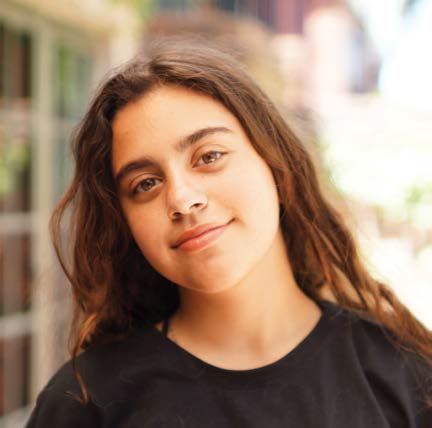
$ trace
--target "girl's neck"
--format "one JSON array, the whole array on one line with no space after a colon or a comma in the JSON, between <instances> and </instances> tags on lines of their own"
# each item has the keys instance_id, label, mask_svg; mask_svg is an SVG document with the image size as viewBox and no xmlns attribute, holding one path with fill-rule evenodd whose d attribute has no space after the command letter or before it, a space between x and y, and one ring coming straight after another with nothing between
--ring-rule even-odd
<instances>
[{"instance_id":1,"label":"girl's neck","mask_svg":"<svg viewBox=\"0 0 432 428\"><path fill-rule=\"evenodd\" d=\"M255 268L237 284L219 293L206 294L180 287L180 306L170 320L169 338L188 351L204 360L212 360L220 363L213 365L239 366L258 365L286 354L310 332L321 316L321 308L301 290L293 277L282 237L278 235L272 248Z\"/></svg>"}]
</instances>

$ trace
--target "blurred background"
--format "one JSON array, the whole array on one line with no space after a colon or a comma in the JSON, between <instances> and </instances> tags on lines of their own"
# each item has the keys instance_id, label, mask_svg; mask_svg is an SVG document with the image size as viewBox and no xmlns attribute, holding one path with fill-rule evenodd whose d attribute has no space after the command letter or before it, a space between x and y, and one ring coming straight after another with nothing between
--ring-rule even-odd
<instances>
[{"instance_id":1,"label":"blurred background","mask_svg":"<svg viewBox=\"0 0 432 428\"><path fill-rule=\"evenodd\" d=\"M56 263L49 239L47 225L50 213L70 179L73 169L69 146L70 133L85 110L97 83L107 70L130 58L153 38L167 35L197 33L230 45L281 109L288 121L314 153L321 170L323 187L343 211L360 244L362 254L374 276L388 283L418 318L432 329L432 57L428 45L432 39L432 0L209 0L0 0L0 427L16 427L25 423L37 394L57 368L67 359L66 342L70 312L69 289Z\"/></svg>"}]
</instances>

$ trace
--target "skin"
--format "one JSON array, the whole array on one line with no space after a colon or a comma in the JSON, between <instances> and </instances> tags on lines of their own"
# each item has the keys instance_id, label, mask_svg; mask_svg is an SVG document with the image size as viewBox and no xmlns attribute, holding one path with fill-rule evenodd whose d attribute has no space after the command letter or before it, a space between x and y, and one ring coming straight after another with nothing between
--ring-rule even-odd
<instances>
[{"instance_id":1,"label":"skin","mask_svg":"<svg viewBox=\"0 0 432 428\"><path fill-rule=\"evenodd\" d=\"M256 368L273 362L285 355L303 340L315 326L321 315L320 307L303 293L294 280L279 222L279 202L276 185L270 167L256 152L237 119L221 104L211 98L181 87L163 86L127 105L118 112L113 120L112 171L115 177L127 163L145 156L154 158L155 165L132 171L120 180L117 190L121 206L132 233L144 256L159 273L180 286L180 308L170 319L171 337L181 347L210 364L223 368L238 370ZM170 247L181 233L202 223L224 224L231 220L224 233L209 245L196 251L188 252ZM173 146L187 135L205 127L224 127L230 131L211 133L179 153Z\"/></svg>"}]
</instances>

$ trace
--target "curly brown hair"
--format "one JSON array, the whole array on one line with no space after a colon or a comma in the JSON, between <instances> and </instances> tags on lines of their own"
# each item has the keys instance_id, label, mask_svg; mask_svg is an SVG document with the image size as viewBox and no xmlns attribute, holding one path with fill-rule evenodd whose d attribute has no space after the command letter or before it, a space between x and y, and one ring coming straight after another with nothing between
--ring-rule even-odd
<instances>
[{"instance_id":1,"label":"curly brown hair","mask_svg":"<svg viewBox=\"0 0 432 428\"><path fill-rule=\"evenodd\" d=\"M375 320L388 329L389 336L398 346L421 356L428 364L432 365L432 332L422 324L386 285L371 277L360 258L356 244L341 215L324 197L311 156L272 102L248 74L244 66L225 50L207 44L175 39L155 41L145 54L140 54L107 77L100 86L74 136L73 146L76 168L72 182L55 209L50 222L51 235L59 261L71 284L74 298L74 312L69 339L73 368L81 388L84 403L88 402L88 395L82 378L75 365L75 359L81 351L97 343L121 337L144 320L156 322L173 313L179 305L178 286L160 275L145 259L135 243L121 210L111 169L112 122L116 113L126 105L161 85L174 84L209 96L223 104L239 121L258 154L267 162L273 172L281 202L280 222L295 279L300 288L313 299L322 299L327 288L336 304ZM62 222L68 209L68 234L62 230ZM427 406L432 406L432 397L426 397ZM64 241L70 244L69 252L64 245Z\"/></svg>"}]
</instances>

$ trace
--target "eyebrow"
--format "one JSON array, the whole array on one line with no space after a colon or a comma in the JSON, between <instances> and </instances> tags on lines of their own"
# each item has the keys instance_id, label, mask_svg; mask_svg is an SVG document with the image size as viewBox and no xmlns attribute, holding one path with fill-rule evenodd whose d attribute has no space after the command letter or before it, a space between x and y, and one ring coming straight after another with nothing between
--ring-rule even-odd
<instances>
[{"instance_id":1,"label":"eyebrow","mask_svg":"<svg viewBox=\"0 0 432 428\"><path fill-rule=\"evenodd\" d=\"M179 153L184 152L188 148L195 144L205 137L217 133L233 133L233 131L226 127L220 126L218 127L206 127L197 130L183 138L174 145L174 150ZM144 169L148 167L152 167L157 165L157 163L152 157L140 157L140 158L132 160L120 168L115 177L115 181L118 185L121 181L123 179L132 172Z\"/></svg>"}]
</instances>

